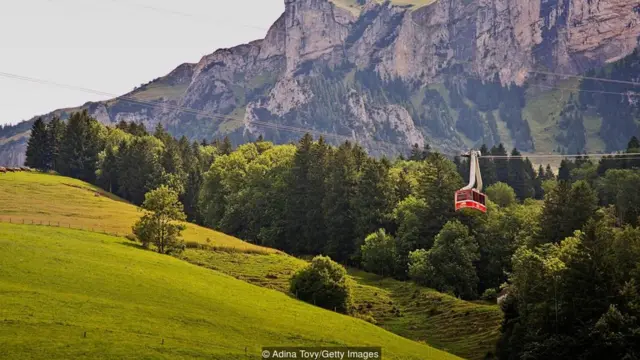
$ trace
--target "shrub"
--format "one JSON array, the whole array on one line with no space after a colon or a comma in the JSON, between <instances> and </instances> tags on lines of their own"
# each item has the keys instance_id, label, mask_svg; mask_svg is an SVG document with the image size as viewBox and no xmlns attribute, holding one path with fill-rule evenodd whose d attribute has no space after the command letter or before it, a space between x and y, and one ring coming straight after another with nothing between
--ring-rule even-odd
<instances>
[{"instance_id":1,"label":"shrub","mask_svg":"<svg viewBox=\"0 0 640 360\"><path fill-rule=\"evenodd\" d=\"M327 309L344 313L348 313L351 307L351 286L348 280L346 270L340 265L329 258L324 256L316 256L312 261L310 265L305 268L300 270L291 278L290 285L290 291L299 299Z\"/></svg>"},{"instance_id":2,"label":"shrub","mask_svg":"<svg viewBox=\"0 0 640 360\"><path fill-rule=\"evenodd\" d=\"M377 322L373 316L369 313L363 314L359 313L355 313L353 316L360 319L368 322L375 325Z\"/></svg>"},{"instance_id":3,"label":"shrub","mask_svg":"<svg viewBox=\"0 0 640 360\"><path fill-rule=\"evenodd\" d=\"M365 270L381 275L391 275L394 269L394 265L396 261L396 253L395 242L392 236L388 235L383 228L378 230L378 231L367 236L361 248L362 258L362 262Z\"/></svg>"},{"instance_id":4,"label":"shrub","mask_svg":"<svg viewBox=\"0 0 640 360\"><path fill-rule=\"evenodd\" d=\"M497 299L498 292L497 291L495 288L488 288L490 289L486 289L483 294L482 297L483 300L492 301L496 301Z\"/></svg>"}]
</instances>

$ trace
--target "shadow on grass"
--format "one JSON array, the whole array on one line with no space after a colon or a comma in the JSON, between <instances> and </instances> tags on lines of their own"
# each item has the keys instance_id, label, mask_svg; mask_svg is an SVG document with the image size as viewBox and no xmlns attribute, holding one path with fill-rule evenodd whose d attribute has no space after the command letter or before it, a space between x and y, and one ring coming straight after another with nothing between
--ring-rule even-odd
<instances>
[{"instance_id":1,"label":"shadow on grass","mask_svg":"<svg viewBox=\"0 0 640 360\"><path fill-rule=\"evenodd\" d=\"M97 197L104 197L116 201L127 204L132 204L126 200L121 198L114 194L96 187L90 186L84 186L62 182L61 183L62 185L78 189L87 191L93 193ZM55 176L60 176L56 174Z\"/></svg>"},{"instance_id":2,"label":"shadow on grass","mask_svg":"<svg viewBox=\"0 0 640 360\"><path fill-rule=\"evenodd\" d=\"M130 247L142 250L150 250L145 248L140 244L134 243L135 242L125 241L120 241L119 244Z\"/></svg>"}]
</instances>

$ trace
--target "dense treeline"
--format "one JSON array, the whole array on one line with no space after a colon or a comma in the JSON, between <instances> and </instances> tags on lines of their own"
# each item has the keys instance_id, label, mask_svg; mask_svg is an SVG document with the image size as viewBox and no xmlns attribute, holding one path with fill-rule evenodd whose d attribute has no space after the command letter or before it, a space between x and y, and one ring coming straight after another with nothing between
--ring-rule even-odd
<instances>
[{"instance_id":1,"label":"dense treeline","mask_svg":"<svg viewBox=\"0 0 640 360\"><path fill-rule=\"evenodd\" d=\"M36 120L33 126L27 149L26 165L41 170L52 170L64 175L80 179L97 185L137 205L142 205L146 193L165 184L180 194L180 200L190 221L198 221L198 197L203 175L211 164L215 155L230 151L231 145L226 138L224 142L211 145L191 143L184 137L178 140L169 135L162 127L158 127L153 134L148 133L143 124L121 122L114 127L105 127L85 112L74 113L65 123L56 117L46 125L42 119Z\"/></svg>"},{"instance_id":2,"label":"dense treeline","mask_svg":"<svg viewBox=\"0 0 640 360\"><path fill-rule=\"evenodd\" d=\"M359 145L346 142L335 148L306 134L297 144L277 145L260 140L233 148L228 139L210 144L175 140L160 126L150 135L142 125L121 122L114 128L104 127L85 113L74 114L66 124L55 120L46 125L40 120L33 125L26 165L87 180L140 205L146 193L163 185L178 193L188 219L255 243L277 248L296 255L325 255L345 265L360 267L375 273L414 281L465 299L494 298L503 287L507 292L502 338L497 350L500 359L532 359L567 358L572 350L589 360L610 353L633 359L638 353L638 294L636 287L640 256L640 196L636 190L640 182L637 158L628 154L640 153L640 142L633 137L625 153L595 161L585 157L562 161L557 177L549 166L536 168L514 148L509 154L501 144L481 151L496 157L479 159L489 200L487 214L453 211L453 194L468 180L468 163L462 158L450 159L428 148L410 148L406 157L392 160L372 158Z\"/></svg>"},{"instance_id":3,"label":"dense treeline","mask_svg":"<svg viewBox=\"0 0 640 360\"><path fill-rule=\"evenodd\" d=\"M640 213L640 203L637 190L640 183L639 163L635 154L640 154L640 144L635 137L629 142L626 154L604 158L597 162L584 157L572 161L564 160L561 165L558 181L547 183L547 191L534 234L521 246L517 248L511 259L511 273L508 280L509 294L503 304L505 318L502 328L502 336L497 349L500 359L637 359L640 355L640 293L637 285L640 280L640 229L638 225Z\"/></svg>"}]
</instances>

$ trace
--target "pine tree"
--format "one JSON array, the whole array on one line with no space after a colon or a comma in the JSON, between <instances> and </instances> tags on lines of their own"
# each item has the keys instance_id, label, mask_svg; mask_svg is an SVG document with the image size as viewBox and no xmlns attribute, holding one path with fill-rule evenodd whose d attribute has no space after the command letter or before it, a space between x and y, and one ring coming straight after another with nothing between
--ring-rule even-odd
<instances>
[{"instance_id":1,"label":"pine tree","mask_svg":"<svg viewBox=\"0 0 640 360\"><path fill-rule=\"evenodd\" d=\"M426 159L432 151L431 146L427 143L425 143L423 148L422 155L422 160Z\"/></svg>"},{"instance_id":2,"label":"pine tree","mask_svg":"<svg viewBox=\"0 0 640 360\"><path fill-rule=\"evenodd\" d=\"M556 187L546 196L540 220L540 231L538 235L538 242L543 243L551 242L557 243L572 235L575 230L580 230L594 213L597 207L597 197L595 193L586 181L578 181L572 185L567 181L560 181Z\"/></svg>"},{"instance_id":3,"label":"pine tree","mask_svg":"<svg viewBox=\"0 0 640 360\"><path fill-rule=\"evenodd\" d=\"M551 164L548 164L545 171L545 180L554 180L556 177L550 165Z\"/></svg>"},{"instance_id":4,"label":"pine tree","mask_svg":"<svg viewBox=\"0 0 640 360\"><path fill-rule=\"evenodd\" d=\"M491 150L491 156L497 156L501 157L494 160L496 171L496 178L497 182L508 183L509 173L509 164L507 159L502 157L507 156L507 152L503 145L499 143L498 147L493 147Z\"/></svg>"},{"instance_id":5,"label":"pine tree","mask_svg":"<svg viewBox=\"0 0 640 360\"><path fill-rule=\"evenodd\" d=\"M106 190L112 193L116 193L119 187L118 182L118 169L117 165L118 158L116 154L117 150L111 147L107 147L104 154L102 160L101 158L100 166L98 170L97 184Z\"/></svg>"},{"instance_id":6,"label":"pine tree","mask_svg":"<svg viewBox=\"0 0 640 360\"><path fill-rule=\"evenodd\" d=\"M138 205L142 204L148 191L154 189L160 185L163 177L163 170L160 160L162 153L162 144L156 137L149 136L135 138L129 143L122 143L118 150L117 169L118 167L118 195Z\"/></svg>"},{"instance_id":7,"label":"pine tree","mask_svg":"<svg viewBox=\"0 0 640 360\"><path fill-rule=\"evenodd\" d=\"M59 117L54 117L49 123L47 127L48 139L48 168L53 170L59 172L62 167L60 160L61 150L63 143L66 126L66 124L61 121Z\"/></svg>"},{"instance_id":8,"label":"pine tree","mask_svg":"<svg viewBox=\"0 0 640 360\"><path fill-rule=\"evenodd\" d=\"M640 142L636 136L633 136L628 143L626 152L629 153L640 153Z\"/></svg>"},{"instance_id":9,"label":"pine tree","mask_svg":"<svg viewBox=\"0 0 640 360\"><path fill-rule=\"evenodd\" d=\"M433 153L425 160L425 165L421 170L417 192L418 196L428 204L428 212L423 219L424 233L421 246L426 249L430 248L436 235L449 220L456 215L451 202L452 197L463 185L463 181L453 163L441 154L437 153Z\"/></svg>"},{"instance_id":10,"label":"pine tree","mask_svg":"<svg viewBox=\"0 0 640 360\"><path fill-rule=\"evenodd\" d=\"M325 183L327 175L329 159L332 151L321 136L318 141L311 146L309 165L307 175L308 192L305 197L306 218L305 235L308 248L312 254L320 253L326 246L327 236L324 215L322 204L326 195L326 187Z\"/></svg>"},{"instance_id":11,"label":"pine tree","mask_svg":"<svg viewBox=\"0 0 640 360\"><path fill-rule=\"evenodd\" d=\"M117 123L116 128L124 131L127 132L129 131L129 124L123 119Z\"/></svg>"},{"instance_id":12,"label":"pine tree","mask_svg":"<svg viewBox=\"0 0 640 360\"><path fill-rule=\"evenodd\" d=\"M63 175L73 177L87 182L94 183L96 175L96 170L98 159L98 155L102 148L102 140L99 133L101 125L94 119L90 117L85 109L82 113L74 113L70 118L66 127L62 145L60 150L61 172Z\"/></svg>"},{"instance_id":13,"label":"pine tree","mask_svg":"<svg viewBox=\"0 0 640 360\"><path fill-rule=\"evenodd\" d=\"M327 254L339 262L347 261L354 252L355 248L354 237L355 239L354 216L351 204L356 191L357 180L356 161L351 143L347 141L340 146L332 157L330 161L329 171L327 181L327 193L324 203L324 208L328 239L326 250Z\"/></svg>"},{"instance_id":14,"label":"pine tree","mask_svg":"<svg viewBox=\"0 0 640 360\"><path fill-rule=\"evenodd\" d=\"M540 165L534 179L534 186L535 198L541 200L544 196L544 192L542 187L542 183L546 180L546 174L544 169L542 165Z\"/></svg>"},{"instance_id":15,"label":"pine tree","mask_svg":"<svg viewBox=\"0 0 640 360\"><path fill-rule=\"evenodd\" d=\"M570 199L570 203L566 204L567 205L565 220L575 230L580 230L595 213L597 209L598 199L596 193L586 181L581 180L574 183L571 188Z\"/></svg>"},{"instance_id":16,"label":"pine tree","mask_svg":"<svg viewBox=\"0 0 640 360\"><path fill-rule=\"evenodd\" d=\"M569 160L563 159L561 162L558 175L558 180L561 181L570 181L571 179L571 170L575 167L574 163Z\"/></svg>"},{"instance_id":17,"label":"pine tree","mask_svg":"<svg viewBox=\"0 0 640 360\"><path fill-rule=\"evenodd\" d=\"M228 136L224 136L226 137L224 138L222 144L219 145L219 149L221 154L223 155L227 155L231 154L232 151L233 153L233 146Z\"/></svg>"},{"instance_id":18,"label":"pine tree","mask_svg":"<svg viewBox=\"0 0 640 360\"><path fill-rule=\"evenodd\" d=\"M548 194L546 194L540 221L540 230L537 236L539 243L558 242L566 237L571 235L575 229L566 226L565 217L567 207L570 201L570 185L567 181L562 181Z\"/></svg>"},{"instance_id":19,"label":"pine tree","mask_svg":"<svg viewBox=\"0 0 640 360\"><path fill-rule=\"evenodd\" d=\"M480 149L481 155L478 160L480 167L484 186L488 187L497 182L496 167L493 161L489 158L483 157L482 155L490 155L490 152L486 145L483 144Z\"/></svg>"},{"instance_id":20,"label":"pine tree","mask_svg":"<svg viewBox=\"0 0 640 360\"><path fill-rule=\"evenodd\" d=\"M43 170L47 170L49 160L48 137L47 128L42 118L38 118L32 126L31 134L27 145L25 165L32 168Z\"/></svg>"},{"instance_id":21,"label":"pine tree","mask_svg":"<svg viewBox=\"0 0 640 360\"><path fill-rule=\"evenodd\" d=\"M158 123L157 125L153 136L160 140L161 141L166 145L170 143L175 140L171 137L171 136L165 129L161 123Z\"/></svg>"},{"instance_id":22,"label":"pine tree","mask_svg":"<svg viewBox=\"0 0 640 360\"><path fill-rule=\"evenodd\" d=\"M518 199L523 200L534 196L533 180L530 175L533 171L530 161L528 164L521 158L521 154L518 150L514 148L511 154L511 158L509 160L509 167L508 180L507 184L511 186L515 191Z\"/></svg>"},{"instance_id":23,"label":"pine tree","mask_svg":"<svg viewBox=\"0 0 640 360\"><path fill-rule=\"evenodd\" d=\"M352 204L355 215L355 233L356 251L359 251L365 237L386 225L386 219L392 210L393 185L388 180L389 164L373 159L368 159L364 164L355 195Z\"/></svg>"},{"instance_id":24,"label":"pine tree","mask_svg":"<svg viewBox=\"0 0 640 360\"><path fill-rule=\"evenodd\" d=\"M313 138L307 132L299 141L291 170L287 181L290 192L286 202L286 219L287 227L285 231L285 244L283 244L289 251L295 254L317 254L317 244L312 244L312 240L309 237L310 231L307 227L307 213L316 210L307 208L308 198L311 194L313 190L309 180L309 172L312 160L311 154L313 143ZM321 206L320 204L311 205L315 207Z\"/></svg>"},{"instance_id":25,"label":"pine tree","mask_svg":"<svg viewBox=\"0 0 640 360\"><path fill-rule=\"evenodd\" d=\"M419 161L423 160L422 153L423 155L422 151L417 143L412 146L409 158L409 160L415 161Z\"/></svg>"}]
</instances>

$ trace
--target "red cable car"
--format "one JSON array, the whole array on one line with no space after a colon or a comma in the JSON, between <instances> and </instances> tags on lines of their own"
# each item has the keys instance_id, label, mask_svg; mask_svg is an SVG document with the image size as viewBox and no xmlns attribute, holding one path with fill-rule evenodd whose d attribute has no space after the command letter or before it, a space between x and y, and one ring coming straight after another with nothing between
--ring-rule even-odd
<instances>
[{"instance_id":1,"label":"red cable car","mask_svg":"<svg viewBox=\"0 0 640 360\"><path fill-rule=\"evenodd\" d=\"M479 151L472 151L468 154L463 155L470 158L470 179L469 184L455 193L455 212L467 208L478 210L485 214L487 210L486 205L486 195L481 192L482 188L482 180L479 165L477 157L481 155ZM472 188L477 182L477 189Z\"/></svg>"}]
</instances>

